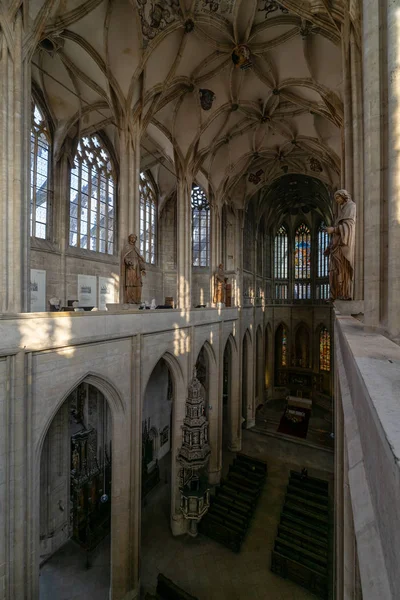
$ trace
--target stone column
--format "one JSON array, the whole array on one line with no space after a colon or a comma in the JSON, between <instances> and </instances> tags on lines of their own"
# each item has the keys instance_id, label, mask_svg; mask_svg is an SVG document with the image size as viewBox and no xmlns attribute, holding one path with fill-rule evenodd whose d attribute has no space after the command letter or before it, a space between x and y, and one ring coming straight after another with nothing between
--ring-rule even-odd
<instances>
[{"instance_id":1,"label":"stone column","mask_svg":"<svg viewBox=\"0 0 400 600\"><path fill-rule=\"evenodd\" d=\"M240 385L241 381L239 377L237 376L240 371L239 354L233 342L231 342L231 363L229 377L230 375L229 394L228 401L230 404L228 413L229 417L229 425L230 433L229 450L235 452L240 451L242 442L242 432L241 421L242 417Z\"/></svg>"},{"instance_id":2,"label":"stone column","mask_svg":"<svg viewBox=\"0 0 400 600\"><path fill-rule=\"evenodd\" d=\"M192 180L185 177L179 177L177 184L177 300L176 305L182 310L191 310L191 292L192 270L192 221L191 198Z\"/></svg>"},{"instance_id":3,"label":"stone column","mask_svg":"<svg viewBox=\"0 0 400 600\"><path fill-rule=\"evenodd\" d=\"M364 233L366 242L364 249L364 274L365 324L378 327L380 320L381 305L380 296L381 272L381 214L382 192L382 150L381 146L382 126L381 83L383 75L381 63L380 40L381 23L380 14L380 0L363 0L363 83L364 113Z\"/></svg>"},{"instance_id":4,"label":"stone column","mask_svg":"<svg viewBox=\"0 0 400 600\"><path fill-rule=\"evenodd\" d=\"M364 297L364 214L363 161L363 121L362 98L362 64L361 53L355 39L356 34L353 28L350 34L351 83L352 104L353 150L353 158L352 162L353 170L353 198L357 207L357 212L355 250L354 300L362 300Z\"/></svg>"},{"instance_id":5,"label":"stone column","mask_svg":"<svg viewBox=\"0 0 400 600\"><path fill-rule=\"evenodd\" d=\"M140 203L139 185L140 181L140 132L138 126L132 134L127 124L120 129L120 157L119 190L118 233L118 255L121 256L122 249L128 240L128 236L132 233L136 234L138 238L137 246L139 249ZM124 282L120 281L120 302L124 302Z\"/></svg>"},{"instance_id":6,"label":"stone column","mask_svg":"<svg viewBox=\"0 0 400 600\"><path fill-rule=\"evenodd\" d=\"M400 0L391 0L387 5L387 42L388 62L387 66L388 88L388 120L389 124L388 133L388 328L390 336L400 338L400 313L399 308L400 286L400 39Z\"/></svg>"},{"instance_id":7,"label":"stone column","mask_svg":"<svg viewBox=\"0 0 400 600\"><path fill-rule=\"evenodd\" d=\"M18 313L29 311L30 291L29 255L30 241L29 231L30 213L29 168L30 154L31 100L31 80L30 57L24 50L23 45L24 34L22 12L18 10L11 15L4 13L0 35L0 200L1 245L0 258L0 312Z\"/></svg>"}]
</instances>

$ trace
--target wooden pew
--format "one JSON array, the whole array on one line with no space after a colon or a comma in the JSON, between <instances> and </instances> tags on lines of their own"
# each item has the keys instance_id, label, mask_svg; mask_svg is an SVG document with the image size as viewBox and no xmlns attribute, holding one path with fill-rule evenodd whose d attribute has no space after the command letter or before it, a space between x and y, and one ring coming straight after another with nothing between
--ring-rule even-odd
<instances>
[{"instance_id":1,"label":"wooden pew","mask_svg":"<svg viewBox=\"0 0 400 600\"><path fill-rule=\"evenodd\" d=\"M236 506L238 506L241 510L245 511L249 511L253 512L253 503L249 503L234 495L230 493L223 488L216 488L216 497L217 501L221 500L226 502L228 501Z\"/></svg>"},{"instance_id":2,"label":"wooden pew","mask_svg":"<svg viewBox=\"0 0 400 600\"><path fill-rule=\"evenodd\" d=\"M305 568L305 566L294 559L282 554L275 550L272 550L271 570L275 573L282 577L287 578L297 583L303 587L309 590L319 598L326 600L328 599L328 595L327 576L310 567Z\"/></svg>"},{"instance_id":3,"label":"wooden pew","mask_svg":"<svg viewBox=\"0 0 400 600\"><path fill-rule=\"evenodd\" d=\"M291 530L291 529L281 525L278 528L278 538L291 542L297 546L301 547L323 557L328 558L328 551L327 544L324 545L322 541L311 538L306 534L296 531Z\"/></svg>"},{"instance_id":4,"label":"wooden pew","mask_svg":"<svg viewBox=\"0 0 400 600\"><path fill-rule=\"evenodd\" d=\"M293 542L288 541L278 537L275 541L275 549L282 554L286 554L294 558L298 562L310 566L323 574L327 574L327 557L322 556L307 549L299 546Z\"/></svg>"},{"instance_id":5,"label":"wooden pew","mask_svg":"<svg viewBox=\"0 0 400 600\"><path fill-rule=\"evenodd\" d=\"M328 506L325 504L321 504L315 501L297 494L293 494L287 493L285 497L285 502L292 502L297 503L315 511L318 513L326 514L328 511Z\"/></svg>"},{"instance_id":6,"label":"wooden pew","mask_svg":"<svg viewBox=\"0 0 400 600\"><path fill-rule=\"evenodd\" d=\"M235 528L222 523L223 519L219 520L209 513L200 521L199 527L199 531L204 534L229 548L235 552L239 552L243 541L243 533Z\"/></svg>"},{"instance_id":7,"label":"wooden pew","mask_svg":"<svg viewBox=\"0 0 400 600\"><path fill-rule=\"evenodd\" d=\"M299 514L306 517L312 522L318 522L322 525L323 524L327 529L328 523L328 514L319 513L304 505L297 503L298 502L287 501L285 504L284 510L287 509L292 513Z\"/></svg>"},{"instance_id":8,"label":"wooden pew","mask_svg":"<svg viewBox=\"0 0 400 600\"><path fill-rule=\"evenodd\" d=\"M308 484L309 486L313 486L317 488L326 495L328 495L329 485L327 481L307 476L307 477L303 478L301 473L293 470L290 470L290 480L301 482L303 486L304 485Z\"/></svg>"},{"instance_id":9,"label":"wooden pew","mask_svg":"<svg viewBox=\"0 0 400 600\"><path fill-rule=\"evenodd\" d=\"M300 486L289 483L287 487L287 493L300 496L305 498L313 499L319 503L327 506L329 500L327 496L316 492Z\"/></svg>"},{"instance_id":10,"label":"wooden pew","mask_svg":"<svg viewBox=\"0 0 400 600\"><path fill-rule=\"evenodd\" d=\"M157 578L157 587L156 592L158 597L162 600L198 600L198 598L191 595L175 584L169 579L160 573Z\"/></svg>"},{"instance_id":11,"label":"wooden pew","mask_svg":"<svg viewBox=\"0 0 400 600\"><path fill-rule=\"evenodd\" d=\"M230 481L224 481L223 486L224 492L229 494L230 496L235 497L235 496L239 498L250 506L256 507L255 506L257 498L257 493L256 495L252 494L250 490L243 490L243 488Z\"/></svg>"},{"instance_id":12,"label":"wooden pew","mask_svg":"<svg viewBox=\"0 0 400 600\"><path fill-rule=\"evenodd\" d=\"M236 458L234 462L229 468L229 472L234 472L240 474L253 481L262 485L265 483L266 477L265 473L257 470L252 470L248 468L248 466L236 461Z\"/></svg>"},{"instance_id":13,"label":"wooden pew","mask_svg":"<svg viewBox=\"0 0 400 600\"><path fill-rule=\"evenodd\" d=\"M259 460L240 453L236 454L236 461L240 462L247 465L249 470L258 471L267 474L267 464L264 462Z\"/></svg>"},{"instance_id":14,"label":"wooden pew","mask_svg":"<svg viewBox=\"0 0 400 600\"><path fill-rule=\"evenodd\" d=\"M296 518L294 515L282 513L279 527L286 527L289 531L296 532L306 535L310 539L327 547L328 545L327 529L323 527L322 529L319 527L316 528L311 526L304 520Z\"/></svg>"},{"instance_id":15,"label":"wooden pew","mask_svg":"<svg viewBox=\"0 0 400 600\"><path fill-rule=\"evenodd\" d=\"M259 493L263 485L258 482L254 481L246 477L241 474L234 471L230 470L228 474L228 481L235 481L239 484L244 486L244 487L252 490L256 490Z\"/></svg>"},{"instance_id":16,"label":"wooden pew","mask_svg":"<svg viewBox=\"0 0 400 600\"><path fill-rule=\"evenodd\" d=\"M249 507L240 505L230 500L229 496L222 495L220 494L212 499L211 506L219 506L227 511L231 511L249 520L251 519L252 515L252 511Z\"/></svg>"}]
</instances>

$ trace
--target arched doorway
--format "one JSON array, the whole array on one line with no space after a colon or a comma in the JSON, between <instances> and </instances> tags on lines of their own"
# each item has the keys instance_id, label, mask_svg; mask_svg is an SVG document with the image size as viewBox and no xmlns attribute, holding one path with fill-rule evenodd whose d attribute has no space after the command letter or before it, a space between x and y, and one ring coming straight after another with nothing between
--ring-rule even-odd
<instances>
[{"instance_id":1,"label":"arched doorway","mask_svg":"<svg viewBox=\"0 0 400 600\"><path fill-rule=\"evenodd\" d=\"M272 393L272 387L273 383L272 378L272 368L271 366L273 362L272 334L270 324L268 324L265 330L264 357L264 384L266 392L267 401L271 399Z\"/></svg>"},{"instance_id":2,"label":"arched doorway","mask_svg":"<svg viewBox=\"0 0 400 600\"><path fill-rule=\"evenodd\" d=\"M54 597L54 589L63 597L75 596L79 592L83 596L97 595L100 599L109 597L110 579L111 486L112 466L112 422L110 409L104 396L94 385L84 382L77 386L64 402L51 422L43 443L40 464L40 540L39 544L40 576L40 598Z\"/></svg>"},{"instance_id":3,"label":"arched doorway","mask_svg":"<svg viewBox=\"0 0 400 600\"><path fill-rule=\"evenodd\" d=\"M142 503L146 502L146 498L161 479L165 482L170 482L171 474L171 445L172 423L173 387L171 374L165 359L160 359L154 368L147 384L144 396L142 415Z\"/></svg>"},{"instance_id":4,"label":"arched doorway","mask_svg":"<svg viewBox=\"0 0 400 600\"><path fill-rule=\"evenodd\" d=\"M305 323L300 323L296 330L295 335L294 360L293 366L307 369L311 367L311 341L309 329Z\"/></svg>"},{"instance_id":5,"label":"arched doorway","mask_svg":"<svg viewBox=\"0 0 400 600\"><path fill-rule=\"evenodd\" d=\"M230 427L231 425L232 401L232 352L230 339L228 339L225 346L223 358L223 387L222 410L222 431L223 449L227 450L230 443L231 437Z\"/></svg>"},{"instance_id":6,"label":"arched doorway","mask_svg":"<svg viewBox=\"0 0 400 600\"><path fill-rule=\"evenodd\" d=\"M252 382L252 372L253 364L251 358L251 341L249 332L247 330L244 335L242 345L242 423L242 428L246 428L252 425L251 420L253 419L252 412L252 406L254 403L252 397L252 392L251 388Z\"/></svg>"},{"instance_id":7,"label":"arched doorway","mask_svg":"<svg viewBox=\"0 0 400 600\"><path fill-rule=\"evenodd\" d=\"M262 332L261 327L258 327L256 335L256 408L260 407L264 402L263 376L263 365L264 361L263 357L263 353Z\"/></svg>"}]
</instances>

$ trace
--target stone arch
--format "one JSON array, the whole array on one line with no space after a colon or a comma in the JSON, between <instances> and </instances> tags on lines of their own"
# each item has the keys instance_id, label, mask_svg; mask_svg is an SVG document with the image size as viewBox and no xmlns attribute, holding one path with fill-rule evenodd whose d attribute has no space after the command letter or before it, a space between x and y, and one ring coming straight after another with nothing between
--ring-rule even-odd
<instances>
[{"instance_id":1,"label":"stone arch","mask_svg":"<svg viewBox=\"0 0 400 600\"><path fill-rule=\"evenodd\" d=\"M227 382L226 391L228 396L227 401L227 409L226 413L227 421L225 425L228 429L228 436L223 436L228 438L228 449L232 451L237 451L241 449L241 421L240 398L240 383L239 379L236 375L239 371L239 355L237 346L237 342L233 335L229 334L225 342L223 356L224 367L225 366L226 352L229 353L228 381Z\"/></svg>"},{"instance_id":2,"label":"stone arch","mask_svg":"<svg viewBox=\"0 0 400 600\"><path fill-rule=\"evenodd\" d=\"M141 416L143 413L144 401L147 388L152 375L159 362L164 361L171 375L173 391L170 438L171 442L171 478L170 523L172 532L175 536L186 532L186 523L183 518L180 508L180 497L178 483L178 471L179 467L175 458L182 443L182 439L181 430L185 413L185 402L187 394L187 384L180 364L176 357L172 355L168 350L156 359L151 365L148 376L142 387L141 408L142 406Z\"/></svg>"},{"instance_id":3,"label":"stone arch","mask_svg":"<svg viewBox=\"0 0 400 600\"><path fill-rule=\"evenodd\" d=\"M113 423L117 416L123 417L126 411L121 395L114 384L105 376L92 372L88 372L77 380L74 383L63 395L59 400L48 417L45 425L38 440L36 448L36 460L40 459L44 441L49 430L50 426L62 405L76 388L83 383L86 383L93 386L102 393L108 405Z\"/></svg>"},{"instance_id":4,"label":"stone arch","mask_svg":"<svg viewBox=\"0 0 400 600\"><path fill-rule=\"evenodd\" d=\"M267 398L268 400L270 397L271 391L273 387L273 371L274 363L273 340L271 323L269 321L265 327L264 342L264 385L266 390Z\"/></svg>"},{"instance_id":5,"label":"stone arch","mask_svg":"<svg viewBox=\"0 0 400 600\"><path fill-rule=\"evenodd\" d=\"M256 408L263 403L264 399L263 369L264 358L263 335L261 325L258 325L256 332L255 357L255 384L256 404Z\"/></svg>"},{"instance_id":6,"label":"stone arch","mask_svg":"<svg viewBox=\"0 0 400 600\"><path fill-rule=\"evenodd\" d=\"M303 321L299 322L294 329L292 354L295 366L306 368L310 368L312 364L312 340L309 326Z\"/></svg>"},{"instance_id":7,"label":"stone arch","mask_svg":"<svg viewBox=\"0 0 400 600\"><path fill-rule=\"evenodd\" d=\"M244 428L251 427L254 423L255 418L254 393L254 376L253 347L251 335L249 329L246 329L242 339L242 363L241 368L242 378L242 388L241 392L242 404L242 424Z\"/></svg>"},{"instance_id":8,"label":"stone arch","mask_svg":"<svg viewBox=\"0 0 400 600\"><path fill-rule=\"evenodd\" d=\"M28 521L27 536L32 542L33 551L31 555L34 598L39 596L39 566L40 546L39 542L40 512L40 496L41 456L45 439L51 425L60 409L74 390L83 383L91 385L104 396L104 401L109 409L111 419L113 448L112 455L111 521L111 548L110 565L111 569L110 586L110 597L122 598L134 588L136 575L132 566L135 562L135 555L131 539L136 539L136 527L130 516L132 499L135 499L136 494L132 480L131 461L125 461L126 453L131 454L131 424L124 405L121 395L114 384L108 378L93 372L88 372L74 382L62 396L52 409L47 418L41 433L36 442L32 472L31 486L33 498L33 518ZM125 553L120 552L121 546L127 549Z\"/></svg>"}]
</instances>

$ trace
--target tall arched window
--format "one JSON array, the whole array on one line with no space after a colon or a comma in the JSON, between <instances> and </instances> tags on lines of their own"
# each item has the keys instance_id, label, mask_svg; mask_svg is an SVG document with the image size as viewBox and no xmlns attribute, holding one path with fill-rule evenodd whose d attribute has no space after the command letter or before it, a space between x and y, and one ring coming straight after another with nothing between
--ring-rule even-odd
<instances>
[{"instance_id":1,"label":"tall arched window","mask_svg":"<svg viewBox=\"0 0 400 600\"><path fill-rule=\"evenodd\" d=\"M50 158L50 135L44 117L36 104L33 104L32 109L31 140L31 202L30 235L37 238L46 239L48 233L47 229L49 210L48 204L49 188Z\"/></svg>"},{"instance_id":2,"label":"tall arched window","mask_svg":"<svg viewBox=\"0 0 400 600\"><path fill-rule=\"evenodd\" d=\"M275 236L274 245L274 267L275 289L275 298L280 299L287 299L288 295L288 285L287 281L288 277L288 236L286 228L282 225Z\"/></svg>"},{"instance_id":3,"label":"tall arched window","mask_svg":"<svg viewBox=\"0 0 400 600\"><path fill-rule=\"evenodd\" d=\"M324 256L324 252L329 245L329 236L325 230L325 225L322 221L318 230L318 251L317 274L317 298L322 299L328 299L330 294L328 279L329 271L329 260L328 256Z\"/></svg>"},{"instance_id":4,"label":"tall arched window","mask_svg":"<svg viewBox=\"0 0 400 600\"><path fill-rule=\"evenodd\" d=\"M149 177L143 171L140 175L140 252L147 263L156 264L156 249L157 227L157 210L156 193Z\"/></svg>"},{"instance_id":5,"label":"tall arched window","mask_svg":"<svg viewBox=\"0 0 400 600\"><path fill-rule=\"evenodd\" d=\"M320 329L319 350L320 356L319 360L320 370L329 372L330 370L331 352L331 348L330 333L325 327Z\"/></svg>"},{"instance_id":6,"label":"tall arched window","mask_svg":"<svg viewBox=\"0 0 400 600\"><path fill-rule=\"evenodd\" d=\"M110 156L100 138L96 135L82 137L78 144L73 167L71 171L70 194L70 222L69 245L75 247L113 255L114 249L115 215L115 180Z\"/></svg>"},{"instance_id":7,"label":"tall arched window","mask_svg":"<svg viewBox=\"0 0 400 600\"><path fill-rule=\"evenodd\" d=\"M285 326L282 323L278 328L276 332L275 339L275 354L276 352L275 360L277 369L288 366L288 346L287 331Z\"/></svg>"},{"instance_id":8,"label":"tall arched window","mask_svg":"<svg viewBox=\"0 0 400 600\"><path fill-rule=\"evenodd\" d=\"M209 266L210 240L210 207L204 190L199 185L193 185L191 194L192 216L192 262L193 266L205 267Z\"/></svg>"},{"instance_id":9,"label":"tall arched window","mask_svg":"<svg viewBox=\"0 0 400 600\"><path fill-rule=\"evenodd\" d=\"M295 256L295 260L294 264L295 268L294 276L295 282L295 292L294 297L297 299L307 299L311 298L311 285L309 281L311 277L311 234L309 228L303 222L297 229L295 233L295 244L294 248Z\"/></svg>"}]
</instances>

